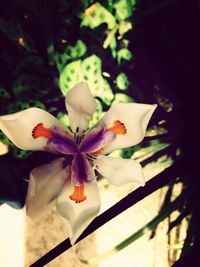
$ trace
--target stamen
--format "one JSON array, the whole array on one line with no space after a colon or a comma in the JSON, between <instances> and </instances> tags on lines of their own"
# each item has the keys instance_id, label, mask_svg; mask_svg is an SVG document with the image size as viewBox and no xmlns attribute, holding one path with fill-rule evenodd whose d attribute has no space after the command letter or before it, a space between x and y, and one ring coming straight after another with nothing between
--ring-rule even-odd
<instances>
[{"instance_id":1,"label":"stamen","mask_svg":"<svg viewBox=\"0 0 200 267\"><path fill-rule=\"evenodd\" d=\"M85 135L83 133L81 136L81 141L82 141Z\"/></svg>"},{"instance_id":2,"label":"stamen","mask_svg":"<svg viewBox=\"0 0 200 267\"><path fill-rule=\"evenodd\" d=\"M87 159L89 163L93 168L94 165L93 160L89 158L87 158Z\"/></svg>"},{"instance_id":3,"label":"stamen","mask_svg":"<svg viewBox=\"0 0 200 267\"><path fill-rule=\"evenodd\" d=\"M118 135L122 134L122 135L126 134L127 131L125 126L124 123L123 123L118 120L114 121L114 122L113 126L105 130L108 131L112 131L116 133Z\"/></svg>"},{"instance_id":4,"label":"stamen","mask_svg":"<svg viewBox=\"0 0 200 267\"><path fill-rule=\"evenodd\" d=\"M100 149L92 153L91 154L95 157L96 157L103 152L103 148Z\"/></svg>"},{"instance_id":5,"label":"stamen","mask_svg":"<svg viewBox=\"0 0 200 267\"><path fill-rule=\"evenodd\" d=\"M79 135L75 133L74 134L74 138L77 145L78 143L78 146L81 142L84 136L85 135Z\"/></svg>"},{"instance_id":6,"label":"stamen","mask_svg":"<svg viewBox=\"0 0 200 267\"><path fill-rule=\"evenodd\" d=\"M73 156L69 155L70 156L67 156L63 162L63 169L66 168L70 163L71 165L72 159L73 161Z\"/></svg>"},{"instance_id":7,"label":"stamen","mask_svg":"<svg viewBox=\"0 0 200 267\"><path fill-rule=\"evenodd\" d=\"M48 139L52 138L52 136L51 132L49 128L45 128L43 125L43 123L40 123L34 127L32 131L32 137L35 139L40 137L44 137Z\"/></svg>"},{"instance_id":8,"label":"stamen","mask_svg":"<svg viewBox=\"0 0 200 267\"><path fill-rule=\"evenodd\" d=\"M86 153L86 157L92 160L96 160L96 158L93 154L93 153L90 154Z\"/></svg>"},{"instance_id":9,"label":"stamen","mask_svg":"<svg viewBox=\"0 0 200 267\"><path fill-rule=\"evenodd\" d=\"M69 198L77 203L84 202L82 201L86 200L87 197L84 195L84 183L83 183L79 186L74 186L74 191L70 197Z\"/></svg>"}]
</instances>

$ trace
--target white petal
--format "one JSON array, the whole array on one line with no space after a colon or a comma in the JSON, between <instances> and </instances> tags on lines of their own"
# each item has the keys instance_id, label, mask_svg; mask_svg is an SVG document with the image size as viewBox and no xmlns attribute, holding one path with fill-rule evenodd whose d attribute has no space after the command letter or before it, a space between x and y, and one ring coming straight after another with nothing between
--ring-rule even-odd
<instances>
[{"instance_id":1,"label":"white petal","mask_svg":"<svg viewBox=\"0 0 200 267\"><path fill-rule=\"evenodd\" d=\"M55 200L60 193L63 188L66 184L66 180L70 178L70 174L67 170L62 168L64 158L59 158L47 164L43 165L35 168L31 171L26 202L26 211L28 216L34 218L40 215L47 209L48 205Z\"/></svg>"},{"instance_id":2,"label":"white petal","mask_svg":"<svg viewBox=\"0 0 200 267\"><path fill-rule=\"evenodd\" d=\"M29 109L12 114L3 116L0 116L0 128L11 141L18 147L25 150L43 150L43 149L47 142L47 138L41 137L34 139L32 136L32 131L37 124L43 123L46 128L50 128L53 124L54 125L62 129L66 129L63 124L59 122L56 118L49 113L41 109L37 108L29 108Z\"/></svg>"},{"instance_id":3,"label":"white petal","mask_svg":"<svg viewBox=\"0 0 200 267\"><path fill-rule=\"evenodd\" d=\"M157 105L153 105L133 103L119 103L112 106L101 120L105 123L107 129L113 126L113 123L117 120L124 124L126 129L126 134L122 135L117 135L114 141L110 143L104 147L104 153L109 153L117 149L122 148L129 147L137 144L143 140L147 126L150 119Z\"/></svg>"},{"instance_id":4,"label":"white petal","mask_svg":"<svg viewBox=\"0 0 200 267\"><path fill-rule=\"evenodd\" d=\"M69 183L67 183L57 200L57 210L61 217L67 229L72 246L82 233L97 215L100 209L100 201L98 188L96 183L89 184L85 184L85 189L84 191L87 198L86 200L80 203L76 203L68 197L73 193L73 186Z\"/></svg>"},{"instance_id":5,"label":"white petal","mask_svg":"<svg viewBox=\"0 0 200 267\"><path fill-rule=\"evenodd\" d=\"M141 185L143 187L145 183L144 179L141 165L134 160L130 159L113 158L113 157L106 156L100 155L95 161L95 165L97 165L98 166L97 171L103 176L112 184L116 186L120 186L129 183L137 183Z\"/></svg>"},{"instance_id":6,"label":"white petal","mask_svg":"<svg viewBox=\"0 0 200 267\"><path fill-rule=\"evenodd\" d=\"M66 96L66 100L65 101L68 114L72 131L75 132L78 128L80 133L87 129L88 125L89 122L96 108L96 102L92 94L91 93L87 83L82 82L80 83L79 83L70 90Z\"/></svg>"}]
</instances>

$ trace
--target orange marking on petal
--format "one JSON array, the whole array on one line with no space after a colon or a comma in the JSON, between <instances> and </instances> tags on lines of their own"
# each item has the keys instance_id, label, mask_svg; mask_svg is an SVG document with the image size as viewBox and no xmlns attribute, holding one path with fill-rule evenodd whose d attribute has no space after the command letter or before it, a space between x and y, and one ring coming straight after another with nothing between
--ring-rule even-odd
<instances>
[{"instance_id":1,"label":"orange marking on petal","mask_svg":"<svg viewBox=\"0 0 200 267\"><path fill-rule=\"evenodd\" d=\"M114 122L113 126L105 130L108 131L112 131L116 133L118 135L122 134L121 135L127 134L126 133L127 131L125 126L124 123L123 123L118 120L114 121Z\"/></svg>"},{"instance_id":2,"label":"orange marking on petal","mask_svg":"<svg viewBox=\"0 0 200 267\"><path fill-rule=\"evenodd\" d=\"M69 198L77 203L84 202L82 201L86 200L87 197L84 195L84 183L79 186L74 186L74 192L70 196Z\"/></svg>"},{"instance_id":3,"label":"orange marking on petal","mask_svg":"<svg viewBox=\"0 0 200 267\"><path fill-rule=\"evenodd\" d=\"M100 149L92 153L91 154L96 157L97 156L103 152L103 148Z\"/></svg>"},{"instance_id":4,"label":"orange marking on petal","mask_svg":"<svg viewBox=\"0 0 200 267\"><path fill-rule=\"evenodd\" d=\"M52 136L50 129L44 127L43 124L44 123L38 123L40 124L36 125L32 131L32 135L34 139L41 137L46 137L44 138L50 139Z\"/></svg>"}]
</instances>

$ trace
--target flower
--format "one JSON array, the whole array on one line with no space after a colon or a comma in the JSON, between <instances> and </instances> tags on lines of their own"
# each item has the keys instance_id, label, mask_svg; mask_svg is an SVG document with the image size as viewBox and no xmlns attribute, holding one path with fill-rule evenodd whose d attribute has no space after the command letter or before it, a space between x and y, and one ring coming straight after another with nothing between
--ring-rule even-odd
<instances>
[{"instance_id":1,"label":"flower","mask_svg":"<svg viewBox=\"0 0 200 267\"><path fill-rule=\"evenodd\" d=\"M73 87L66 96L65 102L71 126L71 130L67 128L53 116L44 110L37 108L32 108L12 114L0 117L0 128L15 145L20 148L26 150L44 150L57 155L57 158L48 164L36 167L31 171L30 176L26 201L26 208L27 214L31 217L36 217L46 210L47 206L55 200L58 213L61 217L67 228L71 243L74 244L78 237L98 214L100 207L100 202L99 193L96 181L95 170L107 179L112 184L118 186L128 183L137 183L143 187L144 181L141 165L132 159L125 159L115 158L105 155L115 150L135 145L143 139L147 125L157 105L140 104L134 103L119 103L112 106L98 123L92 129L87 130L89 122L96 108L96 102L91 93L87 84L82 82Z\"/></svg>"}]
</instances>

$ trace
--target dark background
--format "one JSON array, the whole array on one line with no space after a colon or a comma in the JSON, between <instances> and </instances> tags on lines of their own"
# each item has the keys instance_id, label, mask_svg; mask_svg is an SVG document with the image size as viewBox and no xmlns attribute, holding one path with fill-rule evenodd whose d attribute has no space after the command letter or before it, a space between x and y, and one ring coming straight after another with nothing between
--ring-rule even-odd
<instances>
[{"instance_id":1,"label":"dark background","mask_svg":"<svg viewBox=\"0 0 200 267\"><path fill-rule=\"evenodd\" d=\"M131 18L134 26L133 30L127 33L127 37L130 41L130 49L134 54L134 61L130 67L127 62L121 67L128 70L128 76L133 82L135 87L140 89L136 97L137 102L153 103L158 102L159 106L150 125L158 122L161 118L166 120L169 139L180 147L182 152L182 164L180 168L184 171L184 182L186 186L192 193L193 197L186 201L195 222L192 232L194 244L187 254L196 255L200 247L199 218L200 214L199 205L200 200L199 195L200 184L199 169L199 120L200 60L200 1L171 0L167 1L155 0L139 0ZM0 179L0 204L7 203L16 208L22 208L25 200L27 184L21 177L27 178L32 167L38 165L40 156L38 152L27 159L17 159L10 153L0 157L0 176L6 179ZM48 20L52 22L55 33L61 28L58 15L58 7L62 1L48 1L49 9L53 11L45 13L43 19L33 14L34 19L29 21L25 27L34 40L38 55L42 58L45 71L42 75L51 91L55 86L54 79L58 74L56 69L50 65L47 53L47 44L46 40L48 24L45 29L43 20L47 20L47 13L52 19ZM12 41L8 39L4 32L0 32L0 80L6 87L13 97L11 88L13 79L13 58L19 62L21 54ZM70 15L70 26L66 34L71 41L76 40L79 36L83 39L91 38L92 45L102 41L101 32L104 26L95 30L98 41L94 40L89 31L85 30L81 31L79 27L80 21L76 15L82 7L81 1L71 1L66 8L65 15ZM22 14L26 11L30 11L34 1L0 1L0 15L6 19L12 17L23 24ZM115 68L109 53L102 50L96 50L105 60L105 65L109 69ZM173 112L166 112L166 105L162 105L160 98L173 104ZM3 104L0 100L0 107L1 115L5 113ZM64 109L62 100L56 107ZM50 159L45 156L44 162ZM134 92L130 91L130 95L134 95ZM173 266L185 266L183 261L182 265ZM103 5L107 1L101 1ZM46 101L44 96L41 100ZM191 266L195 266L193 262Z\"/></svg>"}]
</instances>

